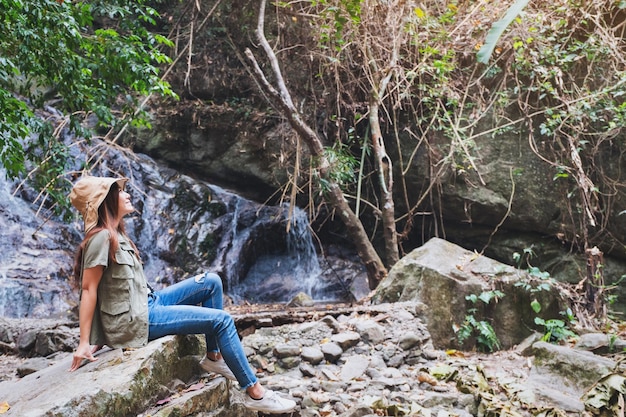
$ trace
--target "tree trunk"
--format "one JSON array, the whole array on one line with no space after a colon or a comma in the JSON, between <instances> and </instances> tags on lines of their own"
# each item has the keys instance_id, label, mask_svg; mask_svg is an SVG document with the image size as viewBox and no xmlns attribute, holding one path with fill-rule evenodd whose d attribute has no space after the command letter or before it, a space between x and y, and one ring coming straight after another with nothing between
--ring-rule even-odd
<instances>
[{"instance_id":1,"label":"tree trunk","mask_svg":"<svg viewBox=\"0 0 626 417\"><path fill-rule=\"evenodd\" d=\"M399 259L398 235L396 230L395 207L393 196L393 164L387 153L380 126L379 117L379 109L382 103L389 84L393 76L399 57L399 48L405 35L402 30L392 38L390 55L386 59L387 48L377 48L373 45L363 45L363 56L366 60L364 64L369 70L370 89L369 110L369 120L373 150L376 159L382 203L381 210L387 267L392 267ZM378 64L378 60L386 65L382 69Z\"/></svg>"},{"instance_id":2,"label":"tree trunk","mask_svg":"<svg viewBox=\"0 0 626 417\"><path fill-rule=\"evenodd\" d=\"M605 287L603 272L603 253L596 247L586 250L587 262L587 273L584 288L584 294L586 298L586 310L594 317L603 320L606 316L606 311L604 299L603 300Z\"/></svg>"},{"instance_id":3,"label":"tree trunk","mask_svg":"<svg viewBox=\"0 0 626 417\"><path fill-rule=\"evenodd\" d=\"M276 82L277 88L270 84L249 48L245 50L245 54L252 64L254 77L265 94L270 98L271 102L279 108L287 119L292 127L307 145L312 155L319 160L319 175L330 184L329 200L331 205L337 212L347 228L348 233L355 245L358 254L367 269L368 283L370 290L374 290L387 274L387 270L370 241L362 224L348 203L339 185L331 178L329 169L330 165L324 153L324 148L322 142L315 131L304 121L294 105L289 92L286 87L278 61L272 49L264 36L264 16L266 0L261 0L258 24L256 33L261 46L269 59Z\"/></svg>"},{"instance_id":4,"label":"tree trunk","mask_svg":"<svg viewBox=\"0 0 626 417\"><path fill-rule=\"evenodd\" d=\"M395 219L395 204L393 198L393 185L392 162L386 152L385 146L381 132L379 121L379 102L377 94L373 94L369 107L369 119L373 148L376 159L383 204L381 209L383 228L383 233L385 246L386 264L389 267L393 266L399 259L399 254L397 234Z\"/></svg>"}]
</instances>

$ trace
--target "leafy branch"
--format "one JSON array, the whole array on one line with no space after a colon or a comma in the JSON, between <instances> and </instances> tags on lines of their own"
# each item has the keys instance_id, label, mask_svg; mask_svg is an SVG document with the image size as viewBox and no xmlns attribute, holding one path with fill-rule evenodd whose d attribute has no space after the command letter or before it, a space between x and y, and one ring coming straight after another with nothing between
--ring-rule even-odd
<instances>
[{"instance_id":1,"label":"leafy branch","mask_svg":"<svg viewBox=\"0 0 626 417\"><path fill-rule=\"evenodd\" d=\"M122 0L115 2L96 0L89 3L45 0L35 2L15 0L0 0L0 162L11 179L23 174L29 165L36 167L32 172L36 187L44 187L48 190L63 190L68 186L62 179L68 155L58 137L63 130L55 127L52 120L45 120L34 112L52 105L67 116L60 125L75 135L89 137L92 131L83 122L92 119L96 121L95 127L109 127L118 128L128 123L149 126L147 115L140 107L140 100L147 95L155 94L176 97L169 84L159 77L159 67L171 60L160 48L172 46L171 42L161 35L150 32L147 27L155 25L158 13L143 0L138 1ZM65 199L54 199L63 204L68 204Z\"/></svg>"}]
</instances>

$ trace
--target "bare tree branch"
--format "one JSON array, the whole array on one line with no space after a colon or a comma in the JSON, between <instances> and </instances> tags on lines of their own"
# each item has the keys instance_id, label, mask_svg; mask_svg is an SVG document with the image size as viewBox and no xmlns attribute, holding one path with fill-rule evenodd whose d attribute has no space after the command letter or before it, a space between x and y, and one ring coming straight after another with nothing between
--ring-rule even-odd
<instances>
[{"instance_id":1,"label":"bare tree branch","mask_svg":"<svg viewBox=\"0 0 626 417\"><path fill-rule=\"evenodd\" d=\"M258 83L276 107L280 109L292 127L307 145L310 152L318 160L320 176L328 183L328 198L332 207L337 211L356 247L358 254L366 267L368 275L368 284L370 289L375 289L383 278L387 275L387 271L369 239L362 224L348 203L340 187L330 174L330 164L325 155L322 142L315 131L306 123L295 106L285 83L277 57L264 36L264 25L266 1L262 0L260 5L258 22L256 34L261 47L270 63L276 83L276 87L269 82L250 49L245 49L245 54L252 66L254 75ZM296 204L292 200L291 204Z\"/></svg>"}]
</instances>

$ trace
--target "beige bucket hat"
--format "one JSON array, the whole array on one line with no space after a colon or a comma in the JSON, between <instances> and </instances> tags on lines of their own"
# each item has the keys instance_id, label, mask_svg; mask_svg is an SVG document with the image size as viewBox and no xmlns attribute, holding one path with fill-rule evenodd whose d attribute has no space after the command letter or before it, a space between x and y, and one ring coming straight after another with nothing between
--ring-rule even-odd
<instances>
[{"instance_id":1,"label":"beige bucket hat","mask_svg":"<svg viewBox=\"0 0 626 417\"><path fill-rule=\"evenodd\" d=\"M118 183L120 188L124 188L128 178L111 178L105 177L85 176L75 183L69 196L71 203L81 214L84 220L84 231L87 232L97 225L98 219L98 209L106 197L113 183Z\"/></svg>"}]
</instances>

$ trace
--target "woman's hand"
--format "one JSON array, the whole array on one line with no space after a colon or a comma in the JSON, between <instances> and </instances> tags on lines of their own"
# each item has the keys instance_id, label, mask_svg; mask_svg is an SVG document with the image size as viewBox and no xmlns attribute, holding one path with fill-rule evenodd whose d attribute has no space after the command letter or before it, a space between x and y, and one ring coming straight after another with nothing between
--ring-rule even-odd
<instances>
[{"instance_id":1,"label":"woman's hand","mask_svg":"<svg viewBox=\"0 0 626 417\"><path fill-rule=\"evenodd\" d=\"M72 364L69 370L70 372L74 371L80 367L85 359L93 362L99 359L92 355L103 347L98 345L94 346L84 343L79 343L79 345L73 356Z\"/></svg>"}]
</instances>

